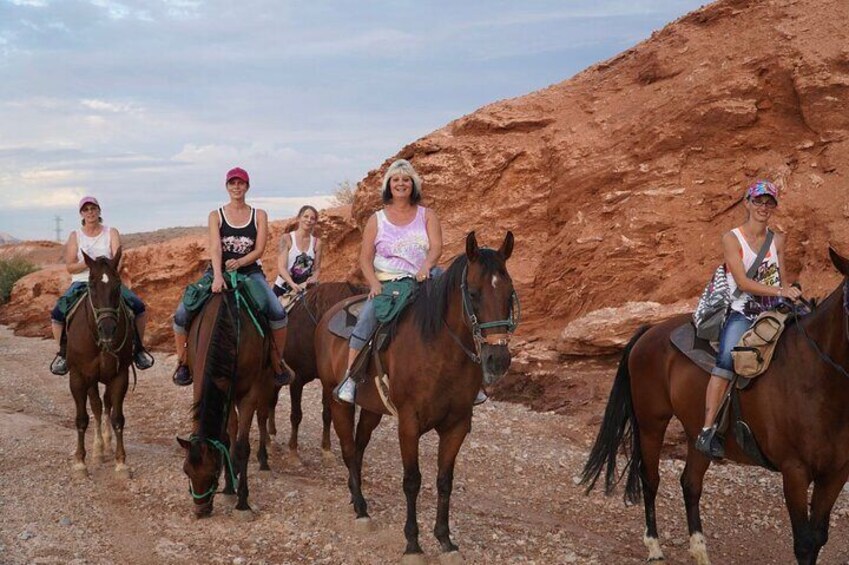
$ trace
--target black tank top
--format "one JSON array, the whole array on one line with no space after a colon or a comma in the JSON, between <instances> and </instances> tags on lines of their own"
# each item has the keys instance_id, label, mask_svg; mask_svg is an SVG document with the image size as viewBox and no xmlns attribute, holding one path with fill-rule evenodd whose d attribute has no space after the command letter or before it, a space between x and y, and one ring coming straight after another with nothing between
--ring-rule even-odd
<instances>
[{"instance_id":1,"label":"black tank top","mask_svg":"<svg viewBox=\"0 0 849 565\"><path fill-rule=\"evenodd\" d=\"M229 259L239 259L255 250L258 231L256 223L256 210L252 207L249 220L245 225L236 227L229 224L224 213L223 207L218 209L220 221L219 232L222 251L222 268ZM256 261L248 265L238 268L238 272L245 275L255 272L262 272L260 261Z\"/></svg>"}]
</instances>

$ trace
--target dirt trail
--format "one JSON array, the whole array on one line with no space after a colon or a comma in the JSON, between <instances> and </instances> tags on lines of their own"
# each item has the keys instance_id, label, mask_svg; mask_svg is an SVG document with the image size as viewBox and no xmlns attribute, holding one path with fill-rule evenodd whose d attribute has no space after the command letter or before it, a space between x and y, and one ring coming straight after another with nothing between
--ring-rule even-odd
<instances>
[{"instance_id":1,"label":"dirt trail","mask_svg":"<svg viewBox=\"0 0 849 565\"><path fill-rule=\"evenodd\" d=\"M158 356L155 368L140 375L139 384L126 401L128 462L134 478L124 481L113 476L111 455L99 466L89 460L90 479L71 480L70 465L75 442L71 399L65 378L51 376L46 368L54 348L48 341L16 337L0 326L0 563L168 563L201 562L234 564L265 563L377 563L398 561L403 550L404 499L394 421L385 418L367 451L364 488L377 529L371 533L355 533L343 468L334 437L334 460L323 460L320 450L319 388L313 383L304 392L305 419L301 436L303 467L290 463L280 442L288 437L288 408L278 410L279 436L272 447L270 473L259 473L253 454L250 469L251 504L256 512L255 521L246 524L231 517L232 504L217 496L213 518L197 521L192 518L180 450L173 437L188 430L189 389L175 388L169 381L170 357ZM570 381L595 381L591 398L565 415L535 412L513 403L490 402L476 410L472 431L461 452L456 471L451 520L453 535L468 563L643 563L642 507L624 507L620 496L606 498L596 493L586 498L576 483L613 374L610 362L562 366ZM761 470L722 465L709 471L703 508L709 551L715 563L788 563L793 553L779 477ZM677 478L683 463L666 459L658 505L661 536L670 563L687 563L687 533ZM430 562L438 562L438 545L431 533L435 512L435 437L424 437L421 453L423 479L419 516L422 545ZM822 554L822 563L845 563L849 557L849 502L845 493L837 502L829 543ZM91 427L87 445L91 453Z\"/></svg>"}]
</instances>

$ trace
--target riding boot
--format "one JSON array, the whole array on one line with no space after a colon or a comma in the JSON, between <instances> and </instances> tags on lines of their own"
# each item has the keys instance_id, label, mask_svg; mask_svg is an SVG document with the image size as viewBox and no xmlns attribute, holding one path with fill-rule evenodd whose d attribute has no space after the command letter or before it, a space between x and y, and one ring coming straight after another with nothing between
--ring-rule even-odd
<instances>
[{"instance_id":1,"label":"riding boot","mask_svg":"<svg viewBox=\"0 0 849 565\"><path fill-rule=\"evenodd\" d=\"M133 361L136 367L140 370L145 370L151 368L155 361L153 357L144 347L137 328L134 328L133 335L134 350L133 357Z\"/></svg>"},{"instance_id":2,"label":"riding boot","mask_svg":"<svg viewBox=\"0 0 849 565\"><path fill-rule=\"evenodd\" d=\"M350 375L350 370L346 370L343 380L333 389L333 396L338 402L343 403L354 404L356 392L356 383Z\"/></svg>"},{"instance_id":3,"label":"riding boot","mask_svg":"<svg viewBox=\"0 0 849 565\"><path fill-rule=\"evenodd\" d=\"M60 376L66 375L69 371L66 358L67 354L67 336L66 332L63 328L60 340L59 350L50 366L50 371L54 374Z\"/></svg>"},{"instance_id":4,"label":"riding boot","mask_svg":"<svg viewBox=\"0 0 849 565\"><path fill-rule=\"evenodd\" d=\"M285 386L291 383L294 377L294 373L291 368L287 365L283 356L287 334L287 327L272 330L273 346L273 364L275 373L274 378L275 386L280 387Z\"/></svg>"},{"instance_id":5,"label":"riding boot","mask_svg":"<svg viewBox=\"0 0 849 565\"><path fill-rule=\"evenodd\" d=\"M186 349L187 337L185 334L175 333L175 342L178 359L178 363L175 371L172 377L172 381L179 386L187 386L193 383L193 379L189 368L186 364Z\"/></svg>"}]
</instances>

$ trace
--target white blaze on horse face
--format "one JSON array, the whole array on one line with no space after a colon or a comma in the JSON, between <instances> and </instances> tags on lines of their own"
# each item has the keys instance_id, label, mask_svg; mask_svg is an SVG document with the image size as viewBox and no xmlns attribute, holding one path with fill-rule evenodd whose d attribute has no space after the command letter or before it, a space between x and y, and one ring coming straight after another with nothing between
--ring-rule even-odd
<instances>
[{"instance_id":1,"label":"white blaze on horse face","mask_svg":"<svg viewBox=\"0 0 849 565\"><path fill-rule=\"evenodd\" d=\"M109 279L107 274L105 273L102 274L101 282L105 284L109 282Z\"/></svg>"},{"instance_id":2,"label":"white blaze on horse face","mask_svg":"<svg viewBox=\"0 0 849 565\"><path fill-rule=\"evenodd\" d=\"M499 281L498 275L493 275L491 283L493 288L497 288L497 285Z\"/></svg>"}]
</instances>

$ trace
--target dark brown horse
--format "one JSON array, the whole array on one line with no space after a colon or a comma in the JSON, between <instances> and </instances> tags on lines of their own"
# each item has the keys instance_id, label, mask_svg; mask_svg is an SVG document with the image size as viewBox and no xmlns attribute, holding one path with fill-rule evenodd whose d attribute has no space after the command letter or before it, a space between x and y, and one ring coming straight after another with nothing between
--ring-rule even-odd
<instances>
[{"instance_id":1,"label":"dark brown horse","mask_svg":"<svg viewBox=\"0 0 849 565\"><path fill-rule=\"evenodd\" d=\"M770 369L739 394L743 419L749 424L765 457L782 473L785 501L792 525L794 553L799 564L813 564L827 540L831 509L849 474L849 350L847 326L849 319L849 261L830 249L831 260L845 280L813 313L788 327L778 345ZM699 510L703 479L710 461L693 447L703 421L707 375L679 352L669 341L671 331L686 321L686 316L638 331L625 349L597 438L582 474L590 489L605 470L605 489L609 494L622 476L626 476L625 497L632 502L644 497L646 525L645 543L649 551L649 560L663 560L656 527L655 504L659 481L659 456L666 427L673 415L683 423L689 447L681 479L690 535L690 552L698 563L709 563ZM733 434L727 434L726 458L740 463L753 464L734 441ZM616 475L616 455L622 445L629 457L621 477ZM813 491L809 507L808 490L813 482Z\"/></svg>"},{"instance_id":2,"label":"dark brown horse","mask_svg":"<svg viewBox=\"0 0 849 565\"><path fill-rule=\"evenodd\" d=\"M268 470L267 443L267 423L268 409L273 393L273 373L270 357L272 344L267 323L262 326L264 336L259 333L244 303L234 291L228 290L210 297L189 327L187 361L194 377L193 390L193 433L189 439L176 438L186 452L183 468L190 480L190 491L194 500L194 512L198 517L207 516L211 513L221 471L225 473L225 488L222 494L233 494L236 481L238 481L236 515L247 519L252 515L248 500L247 466L250 453L249 433L253 417L256 412L260 436L258 458L261 470ZM235 445L230 443L235 436Z\"/></svg>"},{"instance_id":3,"label":"dark brown horse","mask_svg":"<svg viewBox=\"0 0 849 565\"><path fill-rule=\"evenodd\" d=\"M289 386L290 402L290 419L291 429L288 445L290 459L296 462L300 461L298 453L298 430L303 417L302 408L302 396L304 386L318 377L315 349L315 329L319 319L334 305L347 298L367 292L367 288L340 282L327 282L310 287L297 301L289 313L288 326L289 330L284 351L284 359L296 375ZM325 454L330 454L330 397L322 395L322 449ZM280 391L279 387L275 393L269 417L269 435L276 436L275 409Z\"/></svg>"},{"instance_id":4,"label":"dark brown horse","mask_svg":"<svg viewBox=\"0 0 849 565\"><path fill-rule=\"evenodd\" d=\"M403 487L407 503L405 560L423 560L418 535L416 505L421 483L418 452L420 436L434 428L439 435L438 476L438 508L434 533L448 559L459 557L458 548L449 537L449 506L456 457L471 426L473 400L481 386L488 387L505 375L510 363L508 339L516 324L512 316L515 293L505 264L513 248L513 234L508 232L499 251L479 248L473 232L466 239L466 254L457 257L445 273L421 286L417 298L397 320L392 341L381 355L390 385L390 398L398 412L398 432L404 472ZM358 525L368 525L367 504L360 487L363 455L373 431L386 411L373 385L360 387L356 401L362 408L354 434L354 406L333 402L331 406L332 419L349 473L349 485ZM345 374L349 344L327 331L328 321L342 305L330 309L316 329L316 348L319 372L325 394L329 395ZM373 376L376 371L373 361L367 369Z\"/></svg>"},{"instance_id":5,"label":"dark brown horse","mask_svg":"<svg viewBox=\"0 0 849 565\"><path fill-rule=\"evenodd\" d=\"M96 462L102 458L104 447L109 448L111 444L110 426L100 426L104 405L115 436L115 472L123 477L130 477L130 469L126 466L123 436L124 423L123 404L128 387L128 373L133 351L132 314L121 298L121 282L117 270L121 257L120 247L112 260L102 257L94 259L82 253L89 270L88 292L67 320L67 357L70 374L70 387L76 407L77 446L73 471L80 476L87 476L85 460L85 435L89 421L86 404L88 397L95 419L94 457ZM98 383L106 385L101 401Z\"/></svg>"}]
</instances>

